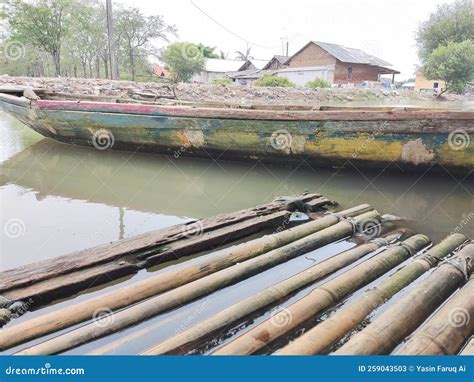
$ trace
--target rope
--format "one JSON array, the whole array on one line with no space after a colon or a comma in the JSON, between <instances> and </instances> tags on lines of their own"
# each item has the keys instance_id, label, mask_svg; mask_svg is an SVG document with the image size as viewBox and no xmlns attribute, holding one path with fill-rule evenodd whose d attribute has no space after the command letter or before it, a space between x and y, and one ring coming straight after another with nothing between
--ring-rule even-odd
<instances>
[{"instance_id":1,"label":"rope","mask_svg":"<svg viewBox=\"0 0 474 382\"><path fill-rule=\"evenodd\" d=\"M466 258L458 257L454 257L444 261L442 265L447 264L452 266L458 270L464 275L466 283L468 281L470 276L470 272L472 269L472 264L471 266L472 259L468 257Z\"/></svg>"}]
</instances>

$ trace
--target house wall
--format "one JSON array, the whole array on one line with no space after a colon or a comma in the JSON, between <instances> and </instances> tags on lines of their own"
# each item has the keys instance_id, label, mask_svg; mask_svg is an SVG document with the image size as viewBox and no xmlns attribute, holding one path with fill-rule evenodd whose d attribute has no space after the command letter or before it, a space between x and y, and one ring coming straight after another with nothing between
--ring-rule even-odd
<instances>
[{"instance_id":1,"label":"house wall","mask_svg":"<svg viewBox=\"0 0 474 382\"><path fill-rule=\"evenodd\" d=\"M307 46L307 47L297 54L292 57L288 64L291 67L303 67L325 65L332 65L336 64L336 59L324 50L312 43Z\"/></svg>"},{"instance_id":2,"label":"house wall","mask_svg":"<svg viewBox=\"0 0 474 382\"><path fill-rule=\"evenodd\" d=\"M313 80L319 78L323 79L331 83L333 83L334 74L333 70L326 69L316 70L304 70L298 71L296 67L295 70L290 72L288 71L277 73L275 74L280 77L286 77L298 87L304 87L308 82Z\"/></svg>"},{"instance_id":3,"label":"house wall","mask_svg":"<svg viewBox=\"0 0 474 382\"><path fill-rule=\"evenodd\" d=\"M191 82L210 83L212 83L214 80L223 78L226 76L226 72L211 72L203 71L202 73L196 74L191 78Z\"/></svg>"},{"instance_id":4,"label":"house wall","mask_svg":"<svg viewBox=\"0 0 474 382\"><path fill-rule=\"evenodd\" d=\"M374 66L362 64L356 64L344 63L337 61L336 68L334 76L334 83L337 84L356 83L360 83L364 81L378 81L380 72L378 68ZM348 69L350 66L352 69L352 78L350 81L348 78Z\"/></svg>"},{"instance_id":5,"label":"house wall","mask_svg":"<svg viewBox=\"0 0 474 382\"><path fill-rule=\"evenodd\" d=\"M417 91L430 89L428 90L434 90L434 84L438 82L438 88L440 91L444 90L446 86L445 81L439 80L428 80L421 72L417 72L416 74L415 85L415 90Z\"/></svg>"}]
</instances>

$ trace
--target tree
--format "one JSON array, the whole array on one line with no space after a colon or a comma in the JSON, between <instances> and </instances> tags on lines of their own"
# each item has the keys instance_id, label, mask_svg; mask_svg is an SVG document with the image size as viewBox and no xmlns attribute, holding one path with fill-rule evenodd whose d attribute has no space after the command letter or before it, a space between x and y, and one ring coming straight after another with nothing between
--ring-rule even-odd
<instances>
[{"instance_id":1,"label":"tree","mask_svg":"<svg viewBox=\"0 0 474 382\"><path fill-rule=\"evenodd\" d=\"M205 58L214 58L218 59L220 56L214 52L216 48L217 47L212 47L206 46L200 43L197 46Z\"/></svg>"},{"instance_id":2,"label":"tree","mask_svg":"<svg viewBox=\"0 0 474 382\"><path fill-rule=\"evenodd\" d=\"M422 23L419 28L417 34L417 42L419 55L423 63L427 62L431 53L439 46L446 46L451 42L461 42L466 40L470 40L474 41L474 4L473 0L456 0L454 3L438 6L435 12L430 15L429 19Z\"/></svg>"},{"instance_id":3,"label":"tree","mask_svg":"<svg viewBox=\"0 0 474 382\"><path fill-rule=\"evenodd\" d=\"M460 42L451 42L444 46L440 46L433 51L423 69L424 75L429 79L440 79L446 81L446 87L445 91L448 90L459 93L463 92L467 83L474 78L474 41L470 40Z\"/></svg>"},{"instance_id":4,"label":"tree","mask_svg":"<svg viewBox=\"0 0 474 382\"><path fill-rule=\"evenodd\" d=\"M54 63L56 76L61 76L61 50L63 41L68 31L71 12L71 0L37 0L32 2L28 2L19 0L13 0L10 4L10 8L7 17L7 21L12 31L11 39L24 42L28 42L32 45L50 54Z\"/></svg>"},{"instance_id":5,"label":"tree","mask_svg":"<svg viewBox=\"0 0 474 382\"><path fill-rule=\"evenodd\" d=\"M163 60L171 72L173 82L188 82L194 74L198 73L204 70L205 66L205 60L201 51L197 45L185 42L178 42L169 45L164 51L162 55Z\"/></svg>"},{"instance_id":6,"label":"tree","mask_svg":"<svg viewBox=\"0 0 474 382\"><path fill-rule=\"evenodd\" d=\"M251 49L252 48L248 47L245 52L238 51L234 52L237 54L236 59L239 60L246 61L249 59L253 59L252 55L251 57L250 55Z\"/></svg>"},{"instance_id":7,"label":"tree","mask_svg":"<svg viewBox=\"0 0 474 382\"><path fill-rule=\"evenodd\" d=\"M136 80L136 68L137 58L141 56L145 56L151 53L152 47L148 44L155 39L160 39L168 41L168 34L176 34L176 27L166 24L161 16L156 15L144 16L138 8L126 8L118 11L116 21L116 32L118 40L123 49L126 51L130 66L132 81Z\"/></svg>"},{"instance_id":8,"label":"tree","mask_svg":"<svg viewBox=\"0 0 474 382\"><path fill-rule=\"evenodd\" d=\"M276 76L269 74L265 74L256 81L256 86L265 87L295 87L295 84L292 82L286 77L282 77Z\"/></svg>"}]
</instances>

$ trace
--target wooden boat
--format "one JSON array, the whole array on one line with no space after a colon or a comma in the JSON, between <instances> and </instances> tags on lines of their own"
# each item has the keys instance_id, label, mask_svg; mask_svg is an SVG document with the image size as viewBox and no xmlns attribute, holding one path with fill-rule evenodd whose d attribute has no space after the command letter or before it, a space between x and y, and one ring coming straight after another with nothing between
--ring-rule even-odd
<instances>
[{"instance_id":1,"label":"wooden boat","mask_svg":"<svg viewBox=\"0 0 474 382\"><path fill-rule=\"evenodd\" d=\"M315 166L370 167L378 169L391 168L424 171L433 167L467 175L474 167L474 110L447 110L397 107L369 108L315 107L301 105L279 105L243 106L212 103L196 103L165 100L148 101L62 94L38 91L28 98L23 95L24 89L1 89L0 94L0 107L45 137L65 143L95 147L102 150L113 149L167 154L177 157L184 155L217 159L258 160L296 165L307 164Z\"/></svg>"}]
</instances>

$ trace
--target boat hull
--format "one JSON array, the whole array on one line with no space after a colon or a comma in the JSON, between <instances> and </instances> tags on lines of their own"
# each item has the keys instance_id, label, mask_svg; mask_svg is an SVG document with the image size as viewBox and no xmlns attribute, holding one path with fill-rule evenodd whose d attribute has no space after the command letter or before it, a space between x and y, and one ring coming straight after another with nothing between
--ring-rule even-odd
<instances>
[{"instance_id":1,"label":"boat hull","mask_svg":"<svg viewBox=\"0 0 474 382\"><path fill-rule=\"evenodd\" d=\"M148 152L179 156L195 156L214 159L257 160L293 165L332 166L387 168L422 171L432 167L456 173L470 173L474 168L474 112L448 113L443 112L421 113L381 113L373 112L357 113L325 112L302 113L215 109L200 109L62 101L42 101L32 102L25 99L8 95L0 95L1 108L44 136L64 143L94 147L100 150L111 149Z\"/></svg>"}]
</instances>

